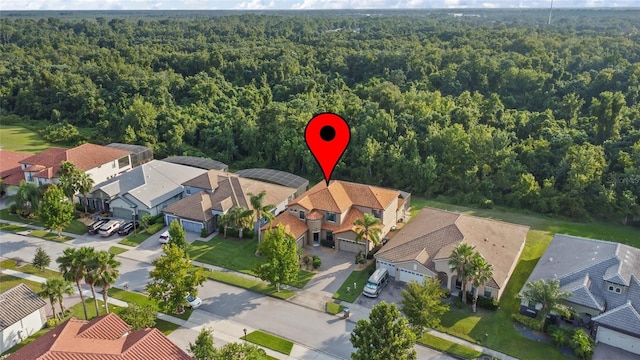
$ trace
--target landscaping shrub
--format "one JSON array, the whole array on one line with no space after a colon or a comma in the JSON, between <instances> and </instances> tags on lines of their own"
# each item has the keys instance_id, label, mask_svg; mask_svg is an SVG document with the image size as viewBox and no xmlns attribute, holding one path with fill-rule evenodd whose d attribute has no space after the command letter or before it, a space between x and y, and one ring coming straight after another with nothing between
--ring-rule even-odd
<instances>
[{"instance_id":1,"label":"landscaping shrub","mask_svg":"<svg viewBox=\"0 0 640 360\"><path fill-rule=\"evenodd\" d=\"M321 264L321 260L318 256L314 255L313 257L312 255L313 267L315 269L316 269L320 268Z\"/></svg>"},{"instance_id":2,"label":"landscaping shrub","mask_svg":"<svg viewBox=\"0 0 640 360\"><path fill-rule=\"evenodd\" d=\"M16 204L11 204L9 208L10 215L11 214L15 214L13 215L17 214L18 210L18 208Z\"/></svg>"},{"instance_id":3,"label":"landscaping shrub","mask_svg":"<svg viewBox=\"0 0 640 360\"><path fill-rule=\"evenodd\" d=\"M477 307L478 307L490 310L497 310L499 306L499 302L492 298L487 298L483 296L478 296L477 305L476 303ZM467 292L467 302L468 304L472 304L473 300L473 295L471 292ZM458 297L461 301L462 297L462 292L459 292Z\"/></svg>"},{"instance_id":4,"label":"landscaping shrub","mask_svg":"<svg viewBox=\"0 0 640 360\"><path fill-rule=\"evenodd\" d=\"M60 323L60 321L59 319L54 317L55 318L51 318L46 321L46 325L48 328L52 328L56 326Z\"/></svg>"},{"instance_id":5,"label":"landscaping shrub","mask_svg":"<svg viewBox=\"0 0 640 360\"><path fill-rule=\"evenodd\" d=\"M204 238L205 237L207 236L207 232L205 228L203 227L201 230L200 236Z\"/></svg>"},{"instance_id":6,"label":"landscaping shrub","mask_svg":"<svg viewBox=\"0 0 640 360\"><path fill-rule=\"evenodd\" d=\"M540 331L542 327L542 323L539 319L531 318L521 314L512 314L512 319L517 322L522 324L534 330L536 330Z\"/></svg>"},{"instance_id":7,"label":"landscaping shrub","mask_svg":"<svg viewBox=\"0 0 640 360\"><path fill-rule=\"evenodd\" d=\"M335 241L333 240L321 239L320 242L322 246L333 248L335 247Z\"/></svg>"},{"instance_id":8,"label":"landscaping shrub","mask_svg":"<svg viewBox=\"0 0 640 360\"><path fill-rule=\"evenodd\" d=\"M360 251L355 257L355 263L357 264L361 264L366 263L366 259L363 253Z\"/></svg>"},{"instance_id":9,"label":"landscaping shrub","mask_svg":"<svg viewBox=\"0 0 640 360\"><path fill-rule=\"evenodd\" d=\"M227 228L227 236L230 237L239 237L239 231L236 229L230 228ZM246 228L243 232L243 239L250 239L254 237L254 231L252 230L246 230ZM221 226L219 230L221 234L224 234L224 228L222 227Z\"/></svg>"},{"instance_id":10,"label":"landscaping shrub","mask_svg":"<svg viewBox=\"0 0 640 360\"><path fill-rule=\"evenodd\" d=\"M595 343L593 339L582 329L577 329L573 334L570 341L570 346L574 349L574 353L583 360L590 360L592 357L594 351Z\"/></svg>"},{"instance_id":11,"label":"landscaping shrub","mask_svg":"<svg viewBox=\"0 0 640 360\"><path fill-rule=\"evenodd\" d=\"M154 223L147 228L147 232L152 235L153 234L154 234L161 230L165 225L162 223L163 224L158 224Z\"/></svg>"},{"instance_id":12,"label":"landscaping shrub","mask_svg":"<svg viewBox=\"0 0 640 360\"><path fill-rule=\"evenodd\" d=\"M312 257L309 255L305 255L302 260L305 265L309 265L312 261Z\"/></svg>"},{"instance_id":13,"label":"landscaping shrub","mask_svg":"<svg viewBox=\"0 0 640 360\"><path fill-rule=\"evenodd\" d=\"M547 333L551 339L555 346L559 347L569 345L571 339L573 335L573 330L569 328L560 328L554 325L547 327Z\"/></svg>"},{"instance_id":14,"label":"landscaping shrub","mask_svg":"<svg viewBox=\"0 0 640 360\"><path fill-rule=\"evenodd\" d=\"M157 215L152 217L151 222L151 223L156 224L162 224L164 227L164 216L163 214L159 214Z\"/></svg>"}]
</instances>

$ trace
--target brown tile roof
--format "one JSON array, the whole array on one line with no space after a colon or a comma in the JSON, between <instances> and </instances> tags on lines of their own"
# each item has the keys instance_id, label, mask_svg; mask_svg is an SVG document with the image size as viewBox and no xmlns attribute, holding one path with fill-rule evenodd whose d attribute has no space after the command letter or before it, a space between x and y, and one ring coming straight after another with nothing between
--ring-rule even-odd
<instances>
[{"instance_id":1,"label":"brown tile roof","mask_svg":"<svg viewBox=\"0 0 640 360\"><path fill-rule=\"evenodd\" d=\"M78 359L99 360L116 360L171 359L186 360L192 358L169 340L157 329L144 329L128 333L129 326L114 313L110 313L96 318L90 321L80 320L74 317L9 356L8 360L36 359L41 360L74 360Z\"/></svg>"},{"instance_id":2,"label":"brown tile roof","mask_svg":"<svg viewBox=\"0 0 640 360\"><path fill-rule=\"evenodd\" d=\"M39 296L30 289L27 285L21 283L8 290L0 294L0 331L5 329L29 315L45 306L46 302Z\"/></svg>"},{"instance_id":3,"label":"brown tile roof","mask_svg":"<svg viewBox=\"0 0 640 360\"><path fill-rule=\"evenodd\" d=\"M528 227L487 219L426 207L418 214L374 256L393 262L411 261L417 258L423 250L429 254L429 260L424 265L432 270L436 270L433 260L448 258L453 248L462 242L467 243L475 248L493 267L494 276L492 281L488 285L498 288L505 287L508 280L508 273L513 263L517 261L517 256L526 239Z\"/></svg>"},{"instance_id":4,"label":"brown tile roof","mask_svg":"<svg viewBox=\"0 0 640 360\"><path fill-rule=\"evenodd\" d=\"M312 210L312 211L304 217L308 220L320 220L324 218L324 217L323 213L317 210Z\"/></svg>"},{"instance_id":5,"label":"brown tile roof","mask_svg":"<svg viewBox=\"0 0 640 360\"><path fill-rule=\"evenodd\" d=\"M308 231L308 228L304 220L300 220L299 218L292 214L288 211L285 211L277 217L272 222L265 225L260 230L265 230L277 227L280 224L284 226L286 233L297 239Z\"/></svg>"},{"instance_id":6,"label":"brown tile roof","mask_svg":"<svg viewBox=\"0 0 640 360\"><path fill-rule=\"evenodd\" d=\"M5 178L15 173L19 173L24 179L21 169L20 161L34 155L30 153L10 151L0 149L0 178Z\"/></svg>"},{"instance_id":7,"label":"brown tile roof","mask_svg":"<svg viewBox=\"0 0 640 360\"><path fill-rule=\"evenodd\" d=\"M4 183L8 185L19 185L22 180L25 180L24 172L20 171L10 175L3 179Z\"/></svg>"},{"instance_id":8,"label":"brown tile roof","mask_svg":"<svg viewBox=\"0 0 640 360\"><path fill-rule=\"evenodd\" d=\"M24 159L19 163L35 166L32 170L28 167L25 171L43 171L45 172L34 175L37 177L51 178L56 177L59 170L61 162L68 161L72 163L81 170L86 171L96 167L118 159L129 154L130 152L111 147L87 143L74 148L68 149L53 147Z\"/></svg>"},{"instance_id":9,"label":"brown tile roof","mask_svg":"<svg viewBox=\"0 0 640 360\"><path fill-rule=\"evenodd\" d=\"M321 181L302 195L292 201L289 205L299 205L310 211L316 209L339 213L343 213L349 210L353 206L360 206L377 209L384 209L395 199L399 197L400 193L399 191L361 184L347 182L343 181L334 180L327 186L325 181Z\"/></svg>"},{"instance_id":10,"label":"brown tile roof","mask_svg":"<svg viewBox=\"0 0 640 360\"><path fill-rule=\"evenodd\" d=\"M358 209L354 207L355 208L351 208L341 223L344 225L334 230L334 233L340 233L350 231L355 231L355 227L353 224L356 219L360 218L364 218L364 214Z\"/></svg>"}]
</instances>

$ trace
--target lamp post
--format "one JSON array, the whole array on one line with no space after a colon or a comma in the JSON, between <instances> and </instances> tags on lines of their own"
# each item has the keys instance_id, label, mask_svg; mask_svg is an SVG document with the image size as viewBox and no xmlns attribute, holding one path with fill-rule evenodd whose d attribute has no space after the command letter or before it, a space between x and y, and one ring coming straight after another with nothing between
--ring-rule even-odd
<instances>
[{"instance_id":1,"label":"lamp post","mask_svg":"<svg viewBox=\"0 0 640 360\"><path fill-rule=\"evenodd\" d=\"M243 330L244 334L244 339L246 343L247 330L245 327Z\"/></svg>"}]
</instances>

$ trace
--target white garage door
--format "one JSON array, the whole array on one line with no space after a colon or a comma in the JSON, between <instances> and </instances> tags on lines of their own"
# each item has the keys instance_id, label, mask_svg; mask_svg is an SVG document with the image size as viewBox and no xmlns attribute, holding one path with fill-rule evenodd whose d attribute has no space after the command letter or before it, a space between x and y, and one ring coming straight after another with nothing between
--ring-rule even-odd
<instances>
[{"instance_id":1,"label":"white garage door","mask_svg":"<svg viewBox=\"0 0 640 360\"><path fill-rule=\"evenodd\" d=\"M387 269L389 276L395 278L396 272L396 268L394 264L388 263L383 261L377 260L376 263L376 268L383 268Z\"/></svg>"},{"instance_id":2,"label":"white garage door","mask_svg":"<svg viewBox=\"0 0 640 360\"><path fill-rule=\"evenodd\" d=\"M172 221L178 219L176 216L165 214L165 223L166 225L170 225Z\"/></svg>"},{"instance_id":3,"label":"white garage door","mask_svg":"<svg viewBox=\"0 0 640 360\"><path fill-rule=\"evenodd\" d=\"M203 228L203 224L199 222L195 222L182 219L182 225L185 231L191 232L200 233L202 228Z\"/></svg>"},{"instance_id":4,"label":"white garage door","mask_svg":"<svg viewBox=\"0 0 640 360\"><path fill-rule=\"evenodd\" d=\"M411 282L411 280L415 280L417 282L421 284L424 282L424 275L417 272L411 271L404 269L399 269L400 277L399 281L406 282Z\"/></svg>"},{"instance_id":5,"label":"white garage door","mask_svg":"<svg viewBox=\"0 0 640 360\"><path fill-rule=\"evenodd\" d=\"M597 333L597 341L622 349L635 354L640 354L640 339L624 334L618 332L605 327L599 326Z\"/></svg>"}]
</instances>

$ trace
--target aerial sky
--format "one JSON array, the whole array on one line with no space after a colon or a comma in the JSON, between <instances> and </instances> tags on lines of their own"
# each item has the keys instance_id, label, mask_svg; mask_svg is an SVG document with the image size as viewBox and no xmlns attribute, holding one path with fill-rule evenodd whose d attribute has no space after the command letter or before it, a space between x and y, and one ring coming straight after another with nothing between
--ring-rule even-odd
<instances>
[{"instance_id":1,"label":"aerial sky","mask_svg":"<svg viewBox=\"0 0 640 360\"><path fill-rule=\"evenodd\" d=\"M290 9L397 9L420 8L424 9L437 8L549 8L551 0L0 0L0 10L175 10L196 10L201 9L220 10L243 9L247 10ZM553 0L554 8L623 7L640 7L640 0Z\"/></svg>"}]
</instances>

